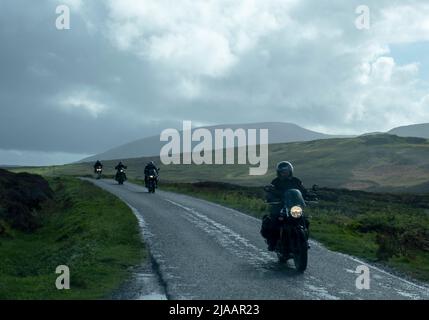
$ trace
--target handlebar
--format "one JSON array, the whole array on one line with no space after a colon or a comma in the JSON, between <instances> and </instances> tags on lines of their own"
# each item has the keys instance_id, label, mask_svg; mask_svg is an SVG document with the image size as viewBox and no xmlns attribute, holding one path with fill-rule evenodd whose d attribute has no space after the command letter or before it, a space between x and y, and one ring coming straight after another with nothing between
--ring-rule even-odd
<instances>
[{"instance_id":1,"label":"handlebar","mask_svg":"<svg viewBox=\"0 0 429 320\"><path fill-rule=\"evenodd\" d=\"M275 189L273 185L268 185L263 187L264 191L269 193L274 191Z\"/></svg>"},{"instance_id":2,"label":"handlebar","mask_svg":"<svg viewBox=\"0 0 429 320\"><path fill-rule=\"evenodd\" d=\"M319 203L319 201L311 200L310 201L306 201L306 204L311 206L312 205L318 205Z\"/></svg>"},{"instance_id":3,"label":"handlebar","mask_svg":"<svg viewBox=\"0 0 429 320\"><path fill-rule=\"evenodd\" d=\"M281 201L275 202L267 201L264 203L271 205L275 205L282 204L282 202Z\"/></svg>"},{"instance_id":4,"label":"handlebar","mask_svg":"<svg viewBox=\"0 0 429 320\"><path fill-rule=\"evenodd\" d=\"M304 199L306 204L310 205L315 205L319 204L319 200L316 191L318 189L314 185L312 189L307 190L307 194L305 198ZM276 188L272 185L267 185L263 188L265 192L270 193L274 193ZM269 201L272 200L277 200L275 196L274 199L269 199L265 201L266 204L271 205L275 205L282 204L282 201Z\"/></svg>"}]
</instances>

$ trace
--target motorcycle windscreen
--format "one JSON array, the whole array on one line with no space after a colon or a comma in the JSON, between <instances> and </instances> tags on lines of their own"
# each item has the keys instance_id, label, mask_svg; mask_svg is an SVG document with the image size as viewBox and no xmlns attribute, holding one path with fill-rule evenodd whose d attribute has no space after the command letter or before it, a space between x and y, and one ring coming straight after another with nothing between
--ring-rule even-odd
<instances>
[{"instance_id":1,"label":"motorcycle windscreen","mask_svg":"<svg viewBox=\"0 0 429 320\"><path fill-rule=\"evenodd\" d=\"M287 190L284 194L284 201L286 208L290 208L294 206L300 206L305 207L306 205L305 201L300 190L296 189L289 189L291 190Z\"/></svg>"}]
</instances>

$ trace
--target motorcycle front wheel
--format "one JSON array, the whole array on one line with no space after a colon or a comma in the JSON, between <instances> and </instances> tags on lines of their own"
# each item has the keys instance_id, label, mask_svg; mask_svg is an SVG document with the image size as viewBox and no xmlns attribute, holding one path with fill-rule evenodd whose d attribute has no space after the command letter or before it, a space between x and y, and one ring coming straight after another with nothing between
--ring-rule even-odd
<instances>
[{"instance_id":1,"label":"motorcycle front wheel","mask_svg":"<svg viewBox=\"0 0 429 320\"><path fill-rule=\"evenodd\" d=\"M308 246L307 241L305 241L301 244L300 249L297 254L294 255L294 259L295 267L299 272L303 272L306 270L308 262Z\"/></svg>"},{"instance_id":2,"label":"motorcycle front wheel","mask_svg":"<svg viewBox=\"0 0 429 320\"><path fill-rule=\"evenodd\" d=\"M288 259L284 254L278 252L277 255L279 263L287 263Z\"/></svg>"},{"instance_id":3,"label":"motorcycle front wheel","mask_svg":"<svg viewBox=\"0 0 429 320\"><path fill-rule=\"evenodd\" d=\"M149 181L147 188L148 189L148 193L154 193L154 186L152 182L153 181Z\"/></svg>"}]
</instances>

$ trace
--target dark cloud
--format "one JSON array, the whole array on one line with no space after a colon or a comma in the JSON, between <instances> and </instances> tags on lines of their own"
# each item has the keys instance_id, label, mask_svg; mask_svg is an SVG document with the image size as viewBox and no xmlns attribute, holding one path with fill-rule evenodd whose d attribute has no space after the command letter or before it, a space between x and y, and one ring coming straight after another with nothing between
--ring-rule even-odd
<instances>
[{"instance_id":1,"label":"dark cloud","mask_svg":"<svg viewBox=\"0 0 429 320\"><path fill-rule=\"evenodd\" d=\"M149 135L157 134L167 127L180 128L182 119L206 124L268 121L286 121L331 133L345 133L383 130L406 123L429 121L427 83L419 77L417 64L400 65L390 58L389 45L393 41L404 43L426 41L424 21L398 29L396 14L404 10L418 20L429 8L423 1L405 1L398 3L383 0L369 3L373 17L373 28L367 32L358 31L354 26L355 10L360 1L275 1L253 2L244 7L239 1L198 2L182 1L182 5L171 9L165 0L84 1L66 0L72 9L71 30L58 31L55 27L55 8L59 1L2 0L0 6L0 149L91 154ZM396 30L397 39L384 30ZM411 106L415 112L410 114L405 108Z\"/></svg>"}]
</instances>

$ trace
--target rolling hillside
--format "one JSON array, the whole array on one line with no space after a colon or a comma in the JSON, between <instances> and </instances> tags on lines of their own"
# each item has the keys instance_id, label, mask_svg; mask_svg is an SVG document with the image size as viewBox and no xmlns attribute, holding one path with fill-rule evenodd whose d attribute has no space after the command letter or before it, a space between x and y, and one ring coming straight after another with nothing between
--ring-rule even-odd
<instances>
[{"instance_id":1,"label":"rolling hillside","mask_svg":"<svg viewBox=\"0 0 429 320\"><path fill-rule=\"evenodd\" d=\"M392 135L383 134L351 138L342 138L278 144L269 145L269 158L270 172L264 176L248 176L249 165L175 165L165 166L161 164L161 178L166 181L181 182L219 181L251 186L264 185L274 177L274 168L277 162L284 160L291 160L295 166L296 175L302 179L305 185L319 184L320 186L358 190L396 192L429 192L429 141L421 138L405 138ZM19 167L16 171L29 171L51 175L63 174L70 175L92 175L92 163L80 163L66 166L24 169ZM150 160L154 160L159 164L159 158L140 158L125 160L130 178L143 178L144 165ZM113 168L117 161L105 161L105 174L114 175Z\"/></svg>"},{"instance_id":2,"label":"rolling hillside","mask_svg":"<svg viewBox=\"0 0 429 320\"><path fill-rule=\"evenodd\" d=\"M252 129L269 129L269 144L292 142L305 141L324 139L339 137L338 136L328 135L306 129L291 123L273 123L236 124L228 125L221 125L206 127L214 136L215 129L224 129L229 128L234 130L241 128L245 130ZM160 151L165 142L161 142L159 135L145 138L123 145L111 149L103 153L92 156L82 160L80 162L103 160L108 160L126 158L133 158L155 156L160 154Z\"/></svg>"},{"instance_id":3,"label":"rolling hillside","mask_svg":"<svg viewBox=\"0 0 429 320\"><path fill-rule=\"evenodd\" d=\"M424 123L422 124L418 124L406 126L398 127L393 129L388 132L390 134L397 135L403 137L419 137L427 139L429 139L429 123Z\"/></svg>"}]
</instances>

